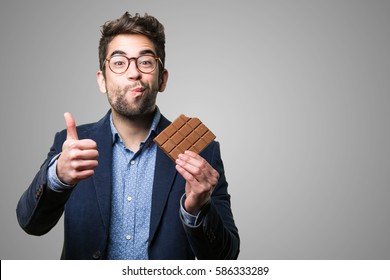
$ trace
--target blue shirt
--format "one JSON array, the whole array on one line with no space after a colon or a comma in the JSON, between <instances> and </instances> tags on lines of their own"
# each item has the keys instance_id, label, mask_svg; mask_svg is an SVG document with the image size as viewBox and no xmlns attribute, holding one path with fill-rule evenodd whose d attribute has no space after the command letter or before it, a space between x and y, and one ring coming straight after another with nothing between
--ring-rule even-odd
<instances>
[{"instance_id":1,"label":"blue shirt","mask_svg":"<svg viewBox=\"0 0 390 280\"><path fill-rule=\"evenodd\" d=\"M113 138L112 190L111 221L108 254L108 259L149 259L147 254L152 194L157 146L153 141L157 125L160 119L160 111L157 109L148 135L145 140L141 143L138 151L130 151L124 144L112 121L112 115L110 119Z\"/></svg>"}]
</instances>

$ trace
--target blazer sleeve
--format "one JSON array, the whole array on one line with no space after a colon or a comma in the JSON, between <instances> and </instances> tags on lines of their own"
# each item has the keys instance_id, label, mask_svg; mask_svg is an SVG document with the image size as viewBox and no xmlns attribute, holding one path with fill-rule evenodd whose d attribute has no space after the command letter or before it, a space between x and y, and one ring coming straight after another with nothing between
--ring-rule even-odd
<instances>
[{"instance_id":1,"label":"blazer sleeve","mask_svg":"<svg viewBox=\"0 0 390 280\"><path fill-rule=\"evenodd\" d=\"M64 210L64 206L69 197L71 190L61 192L57 192L50 189L47 184L47 173L49 164L52 158L60 153L62 149L62 145L66 136L64 132L56 134L54 142L48 154L47 158L34 178L32 182L25 192L22 195L17 205L16 213L19 224L26 233L33 235L42 235L47 233L56 225Z\"/></svg>"},{"instance_id":2,"label":"blazer sleeve","mask_svg":"<svg viewBox=\"0 0 390 280\"><path fill-rule=\"evenodd\" d=\"M237 227L236 227L231 209L230 196L228 192L228 184L226 180L218 142L214 142L210 164L218 171L220 175L219 181L212 194L210 202L202 209L200 218L202 221L198 226L190 226L183 221L183 225L190 244L194 253L198 259L237 259L240 248L240 241Z\"/></svg>"}]
</instances>

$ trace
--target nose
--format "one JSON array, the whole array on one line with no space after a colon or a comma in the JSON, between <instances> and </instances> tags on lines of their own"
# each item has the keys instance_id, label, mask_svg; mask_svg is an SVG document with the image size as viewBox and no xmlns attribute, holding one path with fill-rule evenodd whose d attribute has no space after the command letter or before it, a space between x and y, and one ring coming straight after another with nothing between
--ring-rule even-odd
<instances>
[{"instance_id":1,"label":"nose","mask_svg":"<svg viewBox=\"0 0 390 280\"><path fill-rule=\"evenodd\" d=\"M129 66L127 70L127 75L128 79L131 79L136 80L140 78L141 74L141 73L138 69L136 65L136 61L134 60L130 60L129 62Z\"/></svg>"}]
</instances>

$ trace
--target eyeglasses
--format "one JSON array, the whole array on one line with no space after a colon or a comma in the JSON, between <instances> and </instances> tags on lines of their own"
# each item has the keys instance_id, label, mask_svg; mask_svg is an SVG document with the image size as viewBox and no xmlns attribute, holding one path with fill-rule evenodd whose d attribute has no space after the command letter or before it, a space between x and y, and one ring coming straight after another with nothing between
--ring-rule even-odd
<instances>
[{"instance_id":1,"label":"eyeglasses","mask_svg":"<svg viewBox=\"0 0 390 280\"><path fill-rule=\"evenodd\" d=\"M159 61L162 65L162 62L160 58L152 55L143 55L136 58L135 57L129 58L123 55L116 55L106 59L106 60L110 69L113 73L120 74L124 74L122 73L126 72L129 67L131 60L135 60L135 63L138 70L143 73L147 74L152 72L156 69L158 62L156 61Z\"/></svg>"}]
</instances>

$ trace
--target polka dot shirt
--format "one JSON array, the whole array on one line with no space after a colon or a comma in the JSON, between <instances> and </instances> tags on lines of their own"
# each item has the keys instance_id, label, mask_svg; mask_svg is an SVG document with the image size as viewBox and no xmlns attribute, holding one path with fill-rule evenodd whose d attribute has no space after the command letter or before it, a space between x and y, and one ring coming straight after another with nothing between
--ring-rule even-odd
<instances>
[{"instance_id":1,"label":"polka dot shirt","mask_svg":"<svg viewBox=\"0 0 390 280\"><path fill-rule=\"evenodd\" d=\"M157 108L150 131L145 141L141 143L139 150L134 152L126 148L114 125L111 117L111 128L113 135L114 143L113 147L112 182L112 196L110 233L108 251L108 259L148 259L148 243L152 193L157 147L153 140L153 136L161 115L159 109Z\"/></svg>"}]
</instances>

